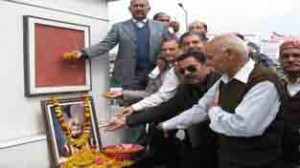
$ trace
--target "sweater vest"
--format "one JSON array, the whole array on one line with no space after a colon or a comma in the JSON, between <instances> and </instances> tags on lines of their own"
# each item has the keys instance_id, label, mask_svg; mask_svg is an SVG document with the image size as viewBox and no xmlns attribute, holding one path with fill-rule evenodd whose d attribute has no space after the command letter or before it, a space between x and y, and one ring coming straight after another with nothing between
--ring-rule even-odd
<instances>
[{"instance_id":1,"label":"sweater vest","mask_svg":"<svg viewBox=\"0 0 300 168\"><path fill-rule=\"evenodd\" d=\"M280 143L280 125L279 119L279 114L275 119L269 126L261 136L247 137L239 137L227 136L222 134L218 134L219 150L220 154L223 154L231 162L239 165L250 166L262 165L273 161L277 159L281 152ZM219 97L219 103L222 109L230 113L235 113L235 108L239 105L243 98L246 93L254 86L260 82L267 81L274 83L275 87L281 96L282 87L279 79L275 73L271 70L260 66L255 64L255 67L250 74L248 81L246 84L234 79L225 84L221 81L219 88L220 92Z\"/></svg>"},{"instance_id":2,"label":"sweater vest","mask_svg":"<svg viewBox=\"0 0 300 168\"><path fill-rule=\"evenodd\" d=\"M141 28L139 28L135 26L135 28L137 36L137 50L136 67L135 71L137 76L147 76L154 67L151 63L150 60L149 56L150 48L149 43L150 33L148 23L147 23Z\"/></svg>"},{"instance_id":3,"label":"sweater vest","mask_svg":"<svg viewBox=\"0 0 300 168\"><path fill-rule=\"evenodd\" d=\"M283 156L285 161L296 164L300 164L300 92L293 96L288 95L287 91L286 94L286 98L283 102L282 105L284 117L284 122L285 130L284 128L283 147Z\"/></svg>"}]
</instances>

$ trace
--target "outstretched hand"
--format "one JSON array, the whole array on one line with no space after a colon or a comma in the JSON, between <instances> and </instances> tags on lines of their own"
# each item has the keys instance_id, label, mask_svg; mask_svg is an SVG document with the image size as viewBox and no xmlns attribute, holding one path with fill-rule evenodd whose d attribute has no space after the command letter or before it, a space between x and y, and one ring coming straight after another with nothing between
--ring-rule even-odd
<instances>
[{"instance_id":1,"label":"outstretched hand","mask_svg":"<svg viewBox=\"0 0 300 168\"><path fill-rule=\"evenodd\" d=\"M134 109L130 106L128 107L127 107L121 111L122 112L118 115L121 115L125 117L130 116L134 111Z\"/></svg>"},{"instance_id":2,"label":"outstretched hand","mask_svg":"<svg viewBox=\"0 0 300 168\"><path fill-rule=\"evenodd\" d=\"M163 129L162 123L159 123L156 127L157 129L162 131L165 138L168 138L169 135L168 135L167 131Z\"/></svg>"},{"instance_id":3,"label":"outstretched hand","mask_svg":"<svg viewBox=\"0 0 300 168\"><path fill-rule=\"evenodd\" d=\"M112 90L113 91L109 91L104 93L103 94L102 96L106 98L113 99L114 99L118 98L122 96L122 91L118 91Z\"/></svg>"},{"instance_id":4,"label":"outstretched hand","mask_svg":"<svg viewBox=\"0 0 300 168\"><path fill-rule=\"evenodd\" d=\"M124 109L118 114L113 117L112 118L109 122L107 129L109 131L114 131L118 129L123 128L125 125L126 127L126 117L130 115L134 112L134 109L131 107L127 107Z\"/></svg>"},{"instance_id":5,"label":"outstretched hand","mask_svg":"<svg viewBox=\"0 0 300 168\"><path fill-rule=\"evenodd\" d=\"M68 61L72 61L80 59L82 55L80 51L76 50L72 51L63 53L62 58L63 56L63 59Z\"/></svg>"},{"instance_id":6,"label":"outstretched hand","mask_svg":"<svg viewBox=\"0 0 300 168\"><path fill-rule=\"evenodd\" d=\"M118 129L122 128L126 125L125 118L124 116L114 116L109 122L107 129L109 131L114 131Z\"/></svg>"}]
</instances>

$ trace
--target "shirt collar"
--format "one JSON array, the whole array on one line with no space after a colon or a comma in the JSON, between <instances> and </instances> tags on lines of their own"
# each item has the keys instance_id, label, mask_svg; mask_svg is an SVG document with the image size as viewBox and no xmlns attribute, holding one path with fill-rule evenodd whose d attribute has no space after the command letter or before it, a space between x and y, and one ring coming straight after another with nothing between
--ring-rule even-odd
<instances>
[{"instance_id":1,"label":"shirt collar","mask_svg":"<svg viewBox=\"0 0 300 168\"><path fill-rule=\"evenodd\" d=\"M298 83L288 83L287 86L287 88L286 88L290 96L295 96L300 90L300 84Z\"/></svg>"},{"instance_id":2,"label":"shirt collar","mask_svg":"<svg viewBox=\"0 0 300 168\"><path fill-rule=\"evenodd\" d=\"M285 76L284 75L284 80L289 84L300 84L300 78L297 79L296 82L292 82Z\"/></svg>"},{"instance_id":3,"label":"shirt collar","mask_svg":"<svg viewBox=\"0 0 300 168\"><path fill-rule=\"evenodd\" d=\"M142 20L139 21L133 18L132 19L133 23L141 22L145 24L146 22L147 24L148 18L146 18Z\"/></svg>"},{"instance_id":4,"label":"shirt collar","mask_svg":"<svg viewBox=\"0 0 300 168\"><path fill-rule=\"evenodd\" d=\"M255 66L255 62L250 58L242 68L234 75L232 79L229 78L227 74L222 75L221 80L225 83L229 82L230 80L235 79L241 82L246 83L247 83L249 78L250 74L254 68Z\"/></svg>"}]
</instances>

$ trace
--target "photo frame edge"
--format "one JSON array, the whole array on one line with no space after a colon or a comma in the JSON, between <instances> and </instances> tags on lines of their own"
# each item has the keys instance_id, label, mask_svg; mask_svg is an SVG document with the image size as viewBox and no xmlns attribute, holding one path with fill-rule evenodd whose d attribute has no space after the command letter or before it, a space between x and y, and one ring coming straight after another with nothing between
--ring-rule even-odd
<instances>
[{"instance_id":1,"label":"photo frame edge","mask_svg":"<svg viewBox=\"0 0 300 168\"><path fill-rule=\"evenodd\" d=\"M30 74L30 60L29 62L30 57L29 46L30 48L29 40L30 32L29 23L31 18L43 20L65 24L69 24L72 25L85 27L87 30L87 34L84 35L88 37L87 43L85 47L89 47L91 43L91 36L90 25L87 25L70 22L63 21L46 18L36 16L28 15L23 15L23 55L24 75L24 96L26 97L30 97L48 95L58 94L69 93L77 93L91 91L92 89L92 65L90 60L86 60L85 64L87 69L86 68L85 73L90 77L86 77L86 85L83 86L89 87L83 89L77 90L71 91L73 90L52 92L50 91L41 93L35 92L31 90L31 85L30 80L32 76Z\"/></svg>"},{"instance_id":2,"label":"photo frame edge","mask_svg":"<svg viewBox=\"0 0 300 168\"><path fill-rule=\"evenodd\" d=\"M49 99L47 100L41 100L40 104L41 104L42 111L45 124L47 144L51 160L51 166L55 167L59 167L60 166L58 158L56 158L55 153L55 148L57 148L51 140L53 140L52 138L52 134L56 134L52 132L50 127L50 123L52 119L49 118L49 112L47 109L48 105L49 105L51 100ZM88 96L91 104L91 111L92 109L91 116L93 117L94 121L93 126L95 129L93 133L96 137L97 139L97 145L99 145L99 150L103 149L102 148L102 145L100 131L98 125L98 121L96 113L94 101L92 96ZM72 102L81 101L83 100L79 97L71 97L69 98L63 98L59 99L59 103L65 103ZM50 135L50 139L49 137Z\"/></svg>"}]
</instances>

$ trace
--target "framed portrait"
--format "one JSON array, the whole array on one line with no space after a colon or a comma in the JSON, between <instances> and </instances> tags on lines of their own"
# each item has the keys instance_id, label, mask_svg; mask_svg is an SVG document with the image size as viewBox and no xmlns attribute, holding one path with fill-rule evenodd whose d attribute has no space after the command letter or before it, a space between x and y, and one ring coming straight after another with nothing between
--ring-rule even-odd
<instances>
[{"instance_id":1,"label":"framed portrait","mask_svg":"<svg viewBox=\"0 0 300 168\"><path fill-rule=\"evenodd\" d=\"M67 159L75 153L83 149L91 149L97 152L99 152L101 148L101 141L93 102L92 97L88 96L83 96L83 97L63 99L58 99L54 97L49 100L42 101L41 103L43 115L45 120L46 132L49 150L51 157L53 167L60 167L60 165L67 161Z\"/></svg>"},{"instance_id":2,"label":"framed portrait","mask_svg":"<svg viewBox=\"0 0 300 168\"><path fill-rule=\"evenodd\" d=\"M43 94L61 93L70 92L86 91L91 90L91 77L90 62L88 59L75 61L64 61L63 57L63 53L81 49L90 46L90 27L86 25L82 25L37 17L31 16L23 16L24 32L24 60L25 96L31 96Z\"/></svg>"}]
</instances>

